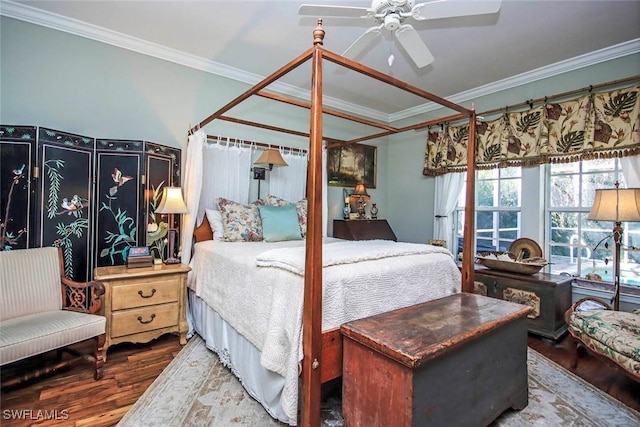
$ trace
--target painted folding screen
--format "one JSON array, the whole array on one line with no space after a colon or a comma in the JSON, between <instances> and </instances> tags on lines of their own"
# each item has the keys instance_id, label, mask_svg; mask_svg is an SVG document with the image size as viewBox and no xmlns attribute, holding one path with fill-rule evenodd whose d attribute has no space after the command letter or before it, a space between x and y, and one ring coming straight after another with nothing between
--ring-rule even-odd
<instances>
[{"instance_id":1,"label":"painted folding screen","mask_svg":"<svg viewBox=\"0 0 640 427\"><path fill-rule=\"evenodd\" d=\"M65 276L80 281L91 280L91 226L93 219L93 184L92 179L94 166L93 159L95 140L90 137L82 136L50 129L40 128L38 134L38 162L41 173L36 199L38 200L39 226L38 246L54 246L62 248Z\"/></svg>"},{"instance_id":2,"label":"painted folding screen","mask_svg":"<svg viewBox=\"0 0 640 427\"><path fill-rule=\"evenodd\" d=\"M0 125L0 201L2 209L2 240L0 250L6 250L45 246L57 246L62 248L66 276L78 281L91 280L95 266L124 265L129 247L149 245L156 256L163 256L168 227L179 228L178 217L154 214L164 187L180 185L180 149L143 141L132 141L97 139L46 128Z\"/></svg>"},{"instance_id":3,"label":"painted folding screen","mask_svg":"<svg viewBox=\"0 0 640 427\"><path fill-rule=\"evenodd\" d=\"M24 249L34 246L33 235L35 216L31 198L33 177L36 155L36 126L0 126L0 250Z\"/></svg>"}]
</instances>

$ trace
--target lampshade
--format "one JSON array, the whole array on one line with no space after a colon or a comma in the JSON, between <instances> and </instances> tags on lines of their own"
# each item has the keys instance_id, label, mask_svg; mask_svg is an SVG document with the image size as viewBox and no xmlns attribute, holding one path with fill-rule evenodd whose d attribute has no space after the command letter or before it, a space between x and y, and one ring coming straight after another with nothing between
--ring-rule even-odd
<instances>
[{"instance_id":1,"label":"lampshade","mask_svg":"<svg viewBox=\"0 0 640 427\"><path fill-rule=\"evenodd\" d=\"M273 166L289 166L282 157L278 149L268 148L263 151L261 155L254 164L259 165L269 165L269 169L271 170Z\"/></svg>"},{"instance_id":2,"label":"lampshade","mask_svg":"<svg viewBox=\"0 0 640 427\"><path fill-rule=\"evenodd\" d=\"M180 187L164 187L163 191L163 195L159 207L155 211L156 213L177 214L188 213L188 209L183 199Z\"/></svg>"},{"instance_id":3,"label":"lampshade","mask_svg":"<svg viewBox=\"0 0 640 427\"><path fill-rule=\"evenodd\" d=\"M368 194L366 191L365 185L362 183L357 183L355 189L353 193L353 195L357 195L368 196Z\"/></svg>"},{"instance_id":4,"label":"lampshade","mask_svg":"<svg viewBox=\"0 0 640 427\"><path fill-rule=\"evenodd\" d=\"M623 222L629 221L634 222L640 221L640 189L623 189L616 188L612 189L597 189L596 192L593 205L586 219L593 220Z\"/></svg>"}]
</instances>

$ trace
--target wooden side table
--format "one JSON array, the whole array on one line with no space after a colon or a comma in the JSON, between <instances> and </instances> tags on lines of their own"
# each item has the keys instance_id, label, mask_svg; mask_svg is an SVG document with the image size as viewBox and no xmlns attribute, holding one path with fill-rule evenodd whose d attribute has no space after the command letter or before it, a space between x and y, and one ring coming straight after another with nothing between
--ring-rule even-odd
<instances>
[{"instance_id":1,"label":"wooden side table","mask_svg":"<svg viewBox=\"0 0 640 427\"><path fill-rule=\"evenodd\" d=\"M186 278L190 267L180 264L174 264L130 269L125 266L99 267L95 269L94 276L95 280L103 282L105 286L102 313L106 318L106 331L105 354L110 345L125 342L140 343L149 341L166 333L178 333L181 345L186 344L186 334L188 330L185 312Z\"/></svg>"},{"instance_id":2,"label":"wooden side table","mask_svg":"<svg viewBox=\"0 0 640 427\"><path fill-rule=\"evenodd\" d=\"M573 277L563 276L545 273L538 273L530 275L512 273L493 270L482 266L475 266L475 280L484 284L487 296L525 304L530 306L534 309L528 316L528 328L530 332L550 339L557 340L567 332L567 326L564 320L564 314L572 304L572 289Z\"/></svg>"},{"instance_id":3,"label":"wooden side table","mask_svg":"<svg viewBox=\"0 0 640 427\"><path fill-rule=\"evenodd\" d=\"M369 220L343 220L335 219L333 222L333 237L349 240L368 240L377 239L398 241L397 238L387 221L383 219Z\"/></svg>"}]
</instances>

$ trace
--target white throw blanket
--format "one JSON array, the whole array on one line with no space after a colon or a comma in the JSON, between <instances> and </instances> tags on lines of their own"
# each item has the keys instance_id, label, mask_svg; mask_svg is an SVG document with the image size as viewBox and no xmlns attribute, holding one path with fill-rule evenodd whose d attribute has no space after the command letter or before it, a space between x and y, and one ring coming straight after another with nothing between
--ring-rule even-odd
<instances>
[{"instance_id":1,"label":"white throw blanket","mask_svg":"<svg viewBox=\"0 0 640 427\"><path fill-rule=\"evenodd\" d=\"M435 246L420 244L397 242L386 240L364 240L362 241L346 241L333 243L330 247L325 246L323 252L323 267L367 261L399 256L432 253L442 253L451 255L447 249ZM287 247L270 249L258 255L256 259L256 265L262 267L277 267L299 275L304 275L306 247Z\"/></svg>"},{"instance_id":2,"label":"white throw blanket","mask_svg":"<svg viewBox=\"0 0 640 427\"><path fill-rule=\"evenodd\" d=\"M289 269L257 266L257 259L266 257L271 250L293 246L299 270L304 264L304 241L267 243L263 242L210 242L197 243L192 265L193 271L188 284L204 301L260 351L262 366L285 377L285 384L280 401L283 411L291 418L290 423L296 423L298 401L298 363L303 359L302 340L302 320L304 289L304 276ZM349 321L443 297L460 291L461 276L450 252L442 248L424 245L401 244L388 241L370 242L347 242L328 238L323 247L323 259L334 264L323 267L323 299L322 328L327 331ZM371 260L345 260L354 255L358 258L365 246L378 255ZM400 251L405 250L407 254L401 256L383 248L397 246ZM341 261L339 255L333 255L333 247L344 254Z\"/></svg>"}]
</instances>

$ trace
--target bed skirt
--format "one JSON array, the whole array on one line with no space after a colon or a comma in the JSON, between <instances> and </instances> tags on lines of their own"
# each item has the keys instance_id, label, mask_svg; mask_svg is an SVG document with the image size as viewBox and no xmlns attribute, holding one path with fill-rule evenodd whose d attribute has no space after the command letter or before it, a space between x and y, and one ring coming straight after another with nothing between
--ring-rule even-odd
<instances>
[{"instance_id":1,"label":"bed skirt","mask_svg":"<svg viewBox=\"0 0 640 427\"><path fill-rule=\"evenodd\" d=\"M222 363L229 368L238 379L249 394L260 403L273 418L290 425L296 425L295 421L286 416L280 404L280 399L285 382L284 377L261 366L260 362L261 352L241 335L190 289L188 289L188 305L194 329L205 341L207 347L218 355Z\"/></svg>"}]
</instances>

